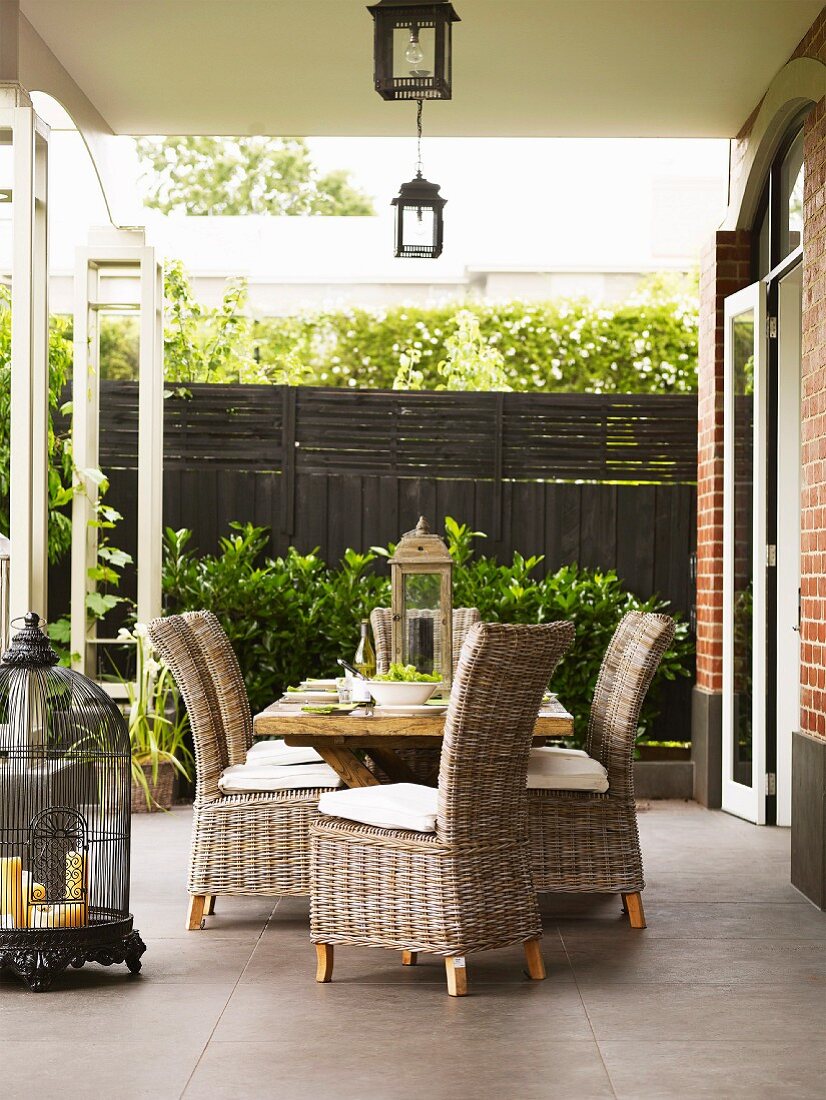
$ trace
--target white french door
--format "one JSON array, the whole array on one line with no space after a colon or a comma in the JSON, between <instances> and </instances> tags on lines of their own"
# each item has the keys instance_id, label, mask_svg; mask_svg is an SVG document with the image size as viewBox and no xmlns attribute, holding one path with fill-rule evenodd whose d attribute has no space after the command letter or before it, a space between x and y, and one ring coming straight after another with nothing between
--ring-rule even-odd
<instances>
[{"instance_id":1,"label":"white french door","mask_svg":"<svg viewBox=\"0 0 826 1100\"><path fill-rule=\"evenodd\" d=\"M725 299L724 381L723 734L722 805L726 811L762 825L766 819L766 665L767 639L767 382L766 287L757 283Z\"/></svg>"}]
</instances>

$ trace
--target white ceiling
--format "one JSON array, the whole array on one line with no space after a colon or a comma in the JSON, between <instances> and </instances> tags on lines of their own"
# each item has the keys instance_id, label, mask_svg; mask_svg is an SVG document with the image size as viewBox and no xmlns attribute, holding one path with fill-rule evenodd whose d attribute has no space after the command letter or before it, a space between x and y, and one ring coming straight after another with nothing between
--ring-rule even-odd
<instances>
[{"instance_id":1,"label":"white ceiling","mask_svg":"<svg viewBox=\"0 0 826 1100\"><path fill-rule=\"evenodd\" d=\"M451 136L609 136L732 137L820 11L822 0L453 0L462 21L454 27L454 100L425 106L426 133ZM414 105L383 102L372 89L372 22L364 0L21 0L21 11L116 134L400 135L412 132Z\"/></svg>"}]
</instances>

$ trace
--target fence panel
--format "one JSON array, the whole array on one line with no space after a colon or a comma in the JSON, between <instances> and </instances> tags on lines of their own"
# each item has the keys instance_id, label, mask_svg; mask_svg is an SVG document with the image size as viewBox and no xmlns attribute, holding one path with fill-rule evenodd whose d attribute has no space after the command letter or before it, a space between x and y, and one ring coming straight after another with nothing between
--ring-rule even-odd
<instances>
[{"instance_id":1,"label":"fence panel","mask_svg":"<svg viewBox=\"0 0 826 1100\"><path fill-rule=\"evenodd\" d=\"M168 397L165 407L164 525L193 530L192 548L213 553L231 521L248 521L271 528L271 553L283 553L290 544L334 561L350 546L361 549L394 541L424 513L438 526L448 514L489 536L479 549L507 560L514 551L545 555L540 571L552 571L567 563L616 570L626 585L640 597L658 592L686 616L694 604L689 558L695 546L697 407L694 396L537 394L421 393L236 385L193 385ZM126 517L116 536L117 544L132 550L136 535L137 385L104 381L101 394L101 465L111 478L110 502ZM52 614L65 610L68 600L68 566L52 571ZM134 595L134 576L124 576L124 593Z\"/></svg>"}]
</instances>

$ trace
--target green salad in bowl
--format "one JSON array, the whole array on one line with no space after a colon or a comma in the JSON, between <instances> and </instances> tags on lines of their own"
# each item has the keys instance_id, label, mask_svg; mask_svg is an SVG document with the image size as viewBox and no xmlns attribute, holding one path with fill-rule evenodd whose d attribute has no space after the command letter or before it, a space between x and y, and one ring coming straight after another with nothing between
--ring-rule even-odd
<instances>
[{"instance_id":1,"label":"green salad in bowl","mask_svg":"<svg viewBox=\"0 0 826 1100\"><path fill-rule=\"evenodd\" d=\"M367 681L371 694L379 706L394 707L418 706L425 704L435 691L442 679L438 672L430 673L420 672L415 666L392 663L387 672Z\"/></svg>"},{"instance_id":2,"label":"green salad in bowl","mask_svg":"<svg viewBox=\"0 0 826 1100\"><path fill-rule=\"evenodd\" d=\"M429 673L420 672L413 664L391 663L387 673L377 675L373 678L373 682L412 683L439 683L441 679L439 672Z\"/></svg>"}]
</instances>

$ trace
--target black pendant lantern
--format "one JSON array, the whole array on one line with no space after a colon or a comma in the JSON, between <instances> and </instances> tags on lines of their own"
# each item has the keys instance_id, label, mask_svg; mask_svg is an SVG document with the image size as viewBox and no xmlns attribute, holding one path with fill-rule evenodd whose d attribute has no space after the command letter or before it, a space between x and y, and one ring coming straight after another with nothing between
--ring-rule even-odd
<instances>
[{"instance_id":1,"label":"black pendant lantern","mask_svg":"<svg viewBox=\"0 0 826 1100\"><path fill-rule=\"evenodd\" d=\"M417 107L417 130L418 138L417 173L414 179L400 186L399 195L392 200L392 205L396 208L395 227L395 257L402 258L436 259L441 255L443 246L443 209L447 200L440 196L440 186L425 179L422 174L421 148L423 103L419 101Z\"/></svg>"},{"instance_id":2,"label":"black pendant lantern","mask_svg":"<svg viewBox=\"0 0 826 1100\"><path fill-rule=\"evenodd\" d=\"M128 726L114 701L99 686L73 670L57 667L58 658L31 611L0 663L0 968L20 975L33 991L47 990L56 974L70 966L78 968L88 962L125 963L131 972L139 971L145 946L133 926L129 898L131 762Z\"/></svg>"},{"instance_id":3,"label":"black pendant lantern","mask_svg":"<svg viewBox=\"0 0 826 1100\"><path fill-rule=\"evenodd\" d=\"M424 179L419 171L415 179L401 185L399 195L391 201L396 208L395 229L395 257L436 259L441 255L443 246L443 209L447 201L439 195L440 186Z\"/></svg>"},{"instance_id":4,"label":"black pendant lantern","mask_svg":"<svg viewBox=\"0 0 826 1100\"><path fill-rule=\"evenodd\" d=\"M452 23L460 20L449 0L380 0L367 8L374 20L374 83L377 92L386 100L448 100L452 98Z\"/></svg>"}]
</instances>

